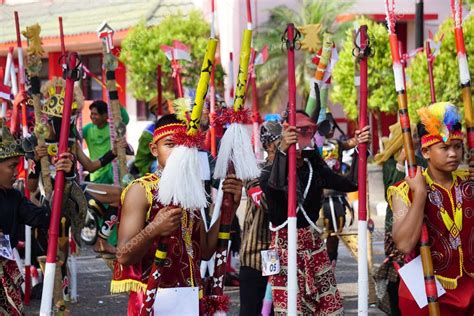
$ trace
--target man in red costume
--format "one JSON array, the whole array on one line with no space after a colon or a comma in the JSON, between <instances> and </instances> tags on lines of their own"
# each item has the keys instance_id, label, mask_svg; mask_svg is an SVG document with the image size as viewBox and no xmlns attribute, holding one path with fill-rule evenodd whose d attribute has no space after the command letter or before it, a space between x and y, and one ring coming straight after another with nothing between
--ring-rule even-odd
<instances>
[{"instance_id":1,"label":"man in red costume","mask_svg":"<svg viewBox=\"0 0 474 316\"><path fill-rule=\"evenodd\" d=\"M173 135L178 129L186 129L186 125L176 118L174 114L164 116L157 121L152 141L149 146L151 153L158 159L158 168L155 173L146 175L132 182L122 193L122 209L118 234L117 261L110 290L114 293L123 292L130 292L128 315L138 315L143 302L150 272L158 242L161 237L170 236L167 254L159 288L198 287L202 290L202 283L199 266L201 259L209 260L215 251L220 223L220 217L207 233L202 219L198 210L184 210L178 207L165 207L158 202L158 192L161 173L171 152L175 146ZM240 203L242 187L242 182L233 176L229 176L224 182L222 191L233 194L235 211Z\"/></svg>"},{"instance_id":2,"label":"man in red costume","mask_svg":"<svg viewBox=\"0 0 474 316\"><path fill-rule=\"evenodd\" d=\"M423 157L428 161L428 168L422 171L419 167L416 177L406 179L388 189L388 199L394 212L393 238L398 249L405 254L405 262L418 254L418 243L423 222L427 224L431 245L431 252L435 277L445 287L446 293L438 299L442 316L474 315L474 309L474 222L473 167L469 171L458 169L463 157L463 136L459 115L455 106L445 102L441 102L418 110L421 121L418 127L418 132L421 139ZM419 308L405 284L401 282L399 292L399 303L402 315L429 315L428 307Z\"/></svg>"}]
</instances>

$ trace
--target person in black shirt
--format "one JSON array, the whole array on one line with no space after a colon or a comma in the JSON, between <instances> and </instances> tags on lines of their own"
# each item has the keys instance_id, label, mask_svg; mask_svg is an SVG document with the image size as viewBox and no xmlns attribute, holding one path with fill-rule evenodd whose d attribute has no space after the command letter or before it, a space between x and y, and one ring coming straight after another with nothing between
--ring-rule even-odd
<instances>
[{"instance_id":1,"label":"person in black shirt","mask_svg":"<svg viewBox=\"0 0 474 316\"><path fill-rule=\"evenodd\" d=\"M48 228L50 220L50 212L48 208L44 207L39 207L30 202L21 192L13 188L15 182L18 175L18 171L17 167L23 154L19 141L15 140L0 119L0 247L8 249L14 248L17 244L19 239L18 232L20 225L28 225L34 227ZM21 275L15 261L0 256L0 315L23 315L23 308L21 296ZM73 166L71 154L65 152L55 164L56 169L66 172L70 172Z\"/></svg>"},{"instance_id":2,"label":"person in black shirt","mask_svg":"<svg viewBox=\"0 0 474 316\"><path fill-rule=\"evenodd\" d=\"M343 310L341 298L336 286L336 282L325 245L320 236L321 230L316 224L321 206L323 189L327 188L344 192L357 191L357 185L351 178L339 175L331 170L314 148L313 137L316 131L316 124L303 111L296 114L297 122L296 127L287 126L283 134L281 143L273 163L263 169L260 179L260 184L267 201L272 233L272 240L270 248L276 250L279 257L281 270L270 278L275 314L285 314L287 310L287 263L288 235L286 226L287 218L288 191L287 176L287 150L291 144L297 144L297 244L298 288L297 305L298 313L320 315L320 314L343 315ZM359 143L368 142L370 138L368 129L356 132Z\"/></svg>"}]
</instances>

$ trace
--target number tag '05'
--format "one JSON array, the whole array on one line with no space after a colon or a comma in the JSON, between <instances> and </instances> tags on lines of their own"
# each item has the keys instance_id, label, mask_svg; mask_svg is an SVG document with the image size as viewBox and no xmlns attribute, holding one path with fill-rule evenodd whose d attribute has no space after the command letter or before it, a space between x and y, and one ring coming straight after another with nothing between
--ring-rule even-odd
<instances>
[{"instance_id":1,"label":"number tag '05'","mask_svg":"<svg viewBox=\"0 0 474 316\"><path fill-rule=\"evenodd\" d=\"M262 275L264 276L268 276L278 274L280 271L280 264L279 257L276 251L274 250L263 250L261 251L262 261Z\"/></svg>"}]
</instances>

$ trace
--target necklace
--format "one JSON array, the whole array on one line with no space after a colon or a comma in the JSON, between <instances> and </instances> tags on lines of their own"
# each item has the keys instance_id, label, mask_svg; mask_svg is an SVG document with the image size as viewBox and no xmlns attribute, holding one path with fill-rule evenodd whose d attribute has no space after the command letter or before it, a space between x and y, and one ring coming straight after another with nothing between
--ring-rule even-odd
<instances>
[{"instance_id":1,"label":"necklace","mask_svg":"<svg viewBox=\"0 0 474 316\"><path fill-rule=\"evenodd\" d=\"M181 228L182 236L185 246L188 257L190 270L190 282L192 287L194 287L193 266L193 259L194 255L192 241L192 234L194 223L194 215L191 211L183 210L183 214L181 218Z\"/></svg>"},{"instance_id":2,"label":"necklace","mask_svg":"<svg viewBox=\"0 0 474 316\"><path fill-rule=\"evenodd\" d=\"M443 204L442 195L432 179L431 179L427 173L427 181L431 191L429 195L430 202L435 205L438 209L440 213L442 220L450 235L449 238L452 249L456 249L461 246L460 233L462 229L462 194L461 190L459 186L457 177L453 180L453 184L455 192L455 197L452 196L451 191L443 188L448 195L453 211L453 219L449 214Z\"/></svg>"}]
</instances>

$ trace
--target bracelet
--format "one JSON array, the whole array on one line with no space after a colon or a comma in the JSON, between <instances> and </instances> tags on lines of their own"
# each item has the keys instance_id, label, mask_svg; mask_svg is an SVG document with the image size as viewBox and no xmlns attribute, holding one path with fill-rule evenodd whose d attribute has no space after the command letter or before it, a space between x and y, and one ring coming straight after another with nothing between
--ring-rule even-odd
<instances>
[{"instance_id":1,"label":"bracelet","mask_svg":"<svg viewBox=\"0 0 474 316\"><path fill-rule=\"evenodd\" d=\"M114 160L116 157L116 155L111 151L113 150L109 150L108 152L98 159L101 165L101 167L103 167Z\"/></svg>"}]
</instances>

